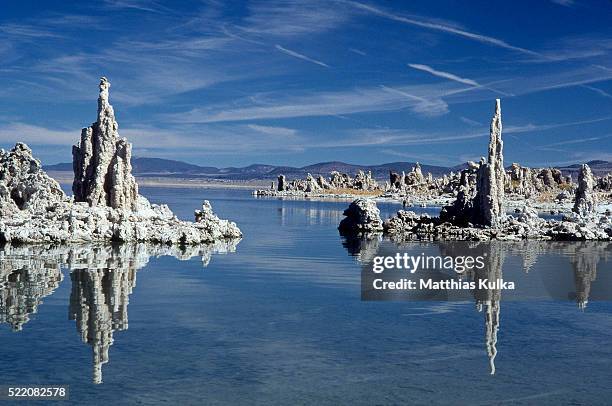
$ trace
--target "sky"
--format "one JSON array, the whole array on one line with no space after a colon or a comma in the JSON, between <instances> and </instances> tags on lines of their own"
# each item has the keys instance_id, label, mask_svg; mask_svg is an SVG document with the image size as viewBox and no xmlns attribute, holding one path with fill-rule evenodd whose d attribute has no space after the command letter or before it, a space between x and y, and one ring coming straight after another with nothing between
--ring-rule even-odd
<instances>
[{"instance_id":1,"label":"sky","mask_svg":"<svg viewBox=\"0 0 612 406\"><path fill-rule=\"evenodd\" d=\"M245 166L256 163L299 166L330 160L369 165L400 161L415 161L435 165L454 165L486 155L489 127L496 98L501 98L505 160L531 166L561 165L599 159L612 161L612 0L458 1L290 0L272 1L146 1L142 0L60 1L6 0L0 7L0 147L9 148L16 142L25 141L45 164L71 161L71 146L79 139L80 129L95 121L99 78L106 75L111 83L110 97L119 125L119 133L133 143L134 156L175 159L207 166Z\"/></svg>"}]
</instances>

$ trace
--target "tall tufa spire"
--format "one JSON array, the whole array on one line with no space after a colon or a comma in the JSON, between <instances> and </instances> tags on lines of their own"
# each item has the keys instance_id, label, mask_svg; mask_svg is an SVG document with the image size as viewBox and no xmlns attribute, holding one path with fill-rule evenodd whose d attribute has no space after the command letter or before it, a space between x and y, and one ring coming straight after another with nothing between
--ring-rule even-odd
<instances>
[{"instance_id":1,"label":"tall tufa spire","mask_svg":"<svg viewBox=\"0 0 612 406\"><path fill-rule=\"evenodd\" d=\"M91 206L108 206L116 209L135 210L138 195L138 187L131 171L131 144L124 138L119 138L118 127L113 108L109 102L109 93L110 83L106 77L100 77L97 121L90 126L82 130L79 145L73 146L73 167L75 175L72 188L76 202L87 202Z\"/></svg>"}]
</instances>

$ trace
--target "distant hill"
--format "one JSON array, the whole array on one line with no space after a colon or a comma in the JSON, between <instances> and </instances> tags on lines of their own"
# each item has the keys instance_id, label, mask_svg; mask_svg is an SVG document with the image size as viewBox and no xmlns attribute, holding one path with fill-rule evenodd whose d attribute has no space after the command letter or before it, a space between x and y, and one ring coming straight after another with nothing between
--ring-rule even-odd
<instances>
[{"instance_id":1,"label":"distant hill","mask_svg":"<svg viewBox=\"0 0 612 406\"><path fill-rule=\"evenodd\" d=\"M297 178L303 178L307 174L329 176L330 172L337 171L354 175L358 170L372 171L373 176L380 180L387 180L391 170L397 172L403 171L408 172L417 164L413 162L395 162L378 165L357 165L336 161L319 163L302 167L280 166L261 164L255 164L244 167L233 167L221 168L200 166L179 161L157 158L132 158L133 173L139 177L155 177L238 180L258 180L275 179L282 173L290 179ZM422 170L424 174L431 173L435 176L440 176L451 171L459 171L465 168L465 164L449 167L426 165L422 164ZM589 165L595 174L601 175L612 171L612 162L600 161L590 161ZM60 164L44 166L44 169L50 171L72 171L72 163L58 163ZM559 168L565 173L574 175L579 171L580 163Z\"/></svg>"},{"instance_id":2,"label":"distant hill","mask_svg":"<svg viewBox=\"0 0 612 406\"><path fill-rule=\"evenodd\" d=\"M329 176L330 172L337 171L354 175L359 170L372 171L373 176L379 179L388 179L389 171L410 171L416 164L411 162L396 162L379 165L357 165L341 162L329 162L319 163L302 167L278 166L262 164L255 164L244 167L233 167L221 168L200 166L179 161L157 158L132 158L133 173L140 177L171 177L240 180L275 179L282 173L289 178L303 178L308 172L315 176L320 175ZM440 166L422 165L423 174L430 172L435 176L441 175L448 172L449 168ZM43 168L48 171L73 171L72 163L60 163L53 165L48 165Z\"/></svg>"},{"instance_id":3,"label":"distant hill","mask_svg":"<svg viewBox=\"0 0 612 406\"><path fill-rule=\"evenodd\" d=\"M608 173L612 172L612 162L605 161L599 160L588 161L587 163L595 175L600 176L604 175ZM572 165L559 167L560 170L566 174L571 174L574 179L578 179L573 175L577 175L580 169L581 164L574 164Z\"/></svg>"}]
</instances>

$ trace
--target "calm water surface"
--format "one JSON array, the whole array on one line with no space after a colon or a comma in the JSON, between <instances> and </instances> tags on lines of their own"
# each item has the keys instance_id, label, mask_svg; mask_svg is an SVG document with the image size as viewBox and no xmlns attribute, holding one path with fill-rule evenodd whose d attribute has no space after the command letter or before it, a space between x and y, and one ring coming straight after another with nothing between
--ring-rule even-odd
<instances>
[{"instance_id":1,"label":"calm water surface","mask_svg":"<svg viewBox=\"0 0 612 406\"><path fill-rule=\"evenodd\" d=\"M509 246L493 247L504 254L503 272L519 274L530 300L502 300L494 327L484 312L477 312L475 301L361 302L361 268L375 252L396 247L390 241L345 242L335 230L348 203L254 199L248 191L142 188L141 192L153 202L167 202L179 217L190 219L203 199L210 199L219 217L237 221L245 236L236 247L217 247L207 266L200 256L141 247L72 247L55 250L6 250L0 264L0 384L69 384L71 404L112 404L168 402L174 404L535 404L609 404L612 397L612 306L605 293L612 283L611 249L608 244ZM404 250L441 252L440 244L402 244ZM384 217L399 209L397 205L380 204ZM496 350L495 375L490 375L490 349Z\"/></svg>"}]
</instances>

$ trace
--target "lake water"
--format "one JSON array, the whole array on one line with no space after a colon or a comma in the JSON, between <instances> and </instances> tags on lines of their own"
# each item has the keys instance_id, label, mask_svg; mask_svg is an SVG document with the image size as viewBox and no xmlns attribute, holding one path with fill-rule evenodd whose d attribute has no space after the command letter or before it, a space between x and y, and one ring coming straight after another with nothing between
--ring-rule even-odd
<instances>
[{"instance_id":1,"label":"lake water","mask_svg":"<svg viewBox=\"0 0 612 406\"><path fill-rule=\"evenodd\" d=\"M191 219L203 199L210 199L218 216L236 221L245 235L237 246L219 246L214 254L205 249L189 253L141 246L38 248L5 248L0 264L0 385L70 385L70 404L122 404L166 402L170 404L445 404L462 405L493 404L609 404L612 397L612 306L607 291L612 287L611 244L523 244L480 245L478 249L505 257L499 271L517 278L523 296L502 293L490 307L478 312L473 296L449 300L405 301L361 301L361 272L374 254L396 250L423 252L451 251L457 247L434 243L395 244L389 241L344 241L336 229L348 202L255 199L245 190L142 188L141 192L153 202L167 202L179 217ZM380 204L384 217L399 209L398 205ZM494 357L495 375L490 373Z\"/></svg>"}]
</instances>

